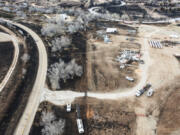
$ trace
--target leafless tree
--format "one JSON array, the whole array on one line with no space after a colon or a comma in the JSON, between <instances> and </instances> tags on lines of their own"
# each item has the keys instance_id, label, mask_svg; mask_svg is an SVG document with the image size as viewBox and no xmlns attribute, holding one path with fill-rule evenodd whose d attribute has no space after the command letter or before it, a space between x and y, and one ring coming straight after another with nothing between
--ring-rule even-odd
<instances>
[{"instance_id":1,"label":"leafless tree","mask_svg":"<svg viewBox=\"0 0 180 135\"><path fill-rule=\"evenodd\" d=\"M60 34L61 32L61 34L65 32L65 29L62 25L61 27L57 24L49 23L45 25L44 25L42 29L41 30L42 35L51 37L56 34Z\"/></svg>"},{"instance_id":2,"label":"leafless tree","mask_svg":"<svg viewBox=\"0 0 180 135\"><path fill-rule=\"evenodd\" d=\"M67 47L71 44L71 40L68 38L64 36L60 37L62 38L56 38L56 39L52 41L52 49L51 50L52 52L61 51L61 49Z\"/></svg>"},{"instance_id":3,"label":"leafless tree","mask_svg":"<svg viewBox=\"0 0 180 135\"><path fill-rule=\"evenodd\" d=\"M65 122L66 121L62 119L56 120L57 119L54 114L55 113L49 112L42 112L41 121L40 125L44 127L43 128L41 131L42 135L62 135L64 131Z\"/></svg>"},{"instance_id":4,"label":"leafless tree","mask_svg":"<svg viewBox=\"0 0 180 135\"><path fill-rule=\"evenodd\" d=\"M67 79L73 79L74 76L76 76L80 77L83 73L83 71L82 67L78 65L75 61L75 59L71 60L69 63L65 63L63 60L59 59L59 62L57 63L52 64L48 70L48 77L51 84L51 88L54 89L60 89L60 86L59 81L62 80L63 80L65 83Z\"/></svg>"},{"instance_id":5,"label":"leafless tree","mask_svg":"<svg viewBox=\"0 0 180 135\"><path fill-rule=\"evenodd\" d=\"M23 54L22 58L21 56L22 61L26 63L30 58L30 56L26 53L24 54Z\"/></svg>"}]
</instances>

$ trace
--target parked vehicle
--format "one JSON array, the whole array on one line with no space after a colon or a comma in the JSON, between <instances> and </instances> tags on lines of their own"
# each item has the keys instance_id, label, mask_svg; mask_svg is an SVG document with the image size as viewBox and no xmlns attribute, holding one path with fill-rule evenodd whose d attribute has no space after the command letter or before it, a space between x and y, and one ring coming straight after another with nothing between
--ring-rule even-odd
<instances>
[{"instance_id":1,"label":"parked vehicle","mask_svg":"<svg viewBox=\"0 0 180 135\"><path fill-rule=\"evenodd\" d=\"M151 84L147 84L147 85L142 88L145 90L145 91L149 89L151 86Z\"/></svg>"},{"instance_id":2,"label":"parked vehicle","mask_svg":"<svg viewBox=\"0 0 180 135\"><path fill-rule=\"evenodd\" d=\"M67 112L71 112L71 104L67 104L66 109Z\"/></svg>"},{"instance_id":3,"label":"parked vehicle","mask_svg":"<svg viewBox=\"0 0 180 135\"><path fill-rule=\"evenodd\" d=\"M139 97L140 96L151 87L151 84L148 84L141 89L136 92L136 96Z\"/></svg>"},{"instance_id":4,"label":"parked vehicle","mask_svg":"<svg viewBox=\"0 0 180 135\"><path fill-rule=\"evenodd\" d=\"M146 95L149 97L151 97L153 95L154 91L151 87L149 90L148 90Z\"/></svg>"},{"instance_id":5,"label":"parked vehicle","mask_svg":"<svg viewBox=\"0 0 180 135\"><path fill-rule=\"evenodd\" d=\"M81 134L84 133L84 129L82 119L77 119L78 132Z\"/></svg>"},{"instance_id":6,"label":"parked vehicle","mask_svg":"<svg viewBox=\"0 0 180 135\"><path fill-rule=\"evenodd\" d=\"M139 89L136 93L137 98L138 97L142 95L145 91L142 89L140 91Z\"/></svg>"},{"instance_id":7,"label":"parked vehicle","mask_svg":"<svg viewBox=\"0 0 180 135\"><path fill-rule=\"evenodd\" d=\"M132 77L126 76L126 79L131 82L134 82L134 79Z\"/></svg>"}]
</instances>

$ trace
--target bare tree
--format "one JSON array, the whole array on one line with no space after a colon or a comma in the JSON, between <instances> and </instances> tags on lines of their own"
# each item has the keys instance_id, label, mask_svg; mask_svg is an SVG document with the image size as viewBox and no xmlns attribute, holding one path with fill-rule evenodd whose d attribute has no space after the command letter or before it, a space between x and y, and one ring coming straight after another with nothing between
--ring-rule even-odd
<instances>
[{"instance_id":1,"label":"bare tree","mask_svg":"<svg viewBox=\"0 0 180 135\"><path fill-rule=\"evenodd\" d=\"M52 49L51 50L52 52L61 51L61 49L67 47L71 44L71 40L68 38L64 36L60 37L62 38L56 38L56 39L52 41Z\"/></svg>"},{"instance_id":2,"label":"bare tree","mask_svg":"<svg viewBox=\"0 0 180 135\"><path fill-rule=\"evenodd\" d=\"M23 54L22 58L21 56L22 61L26 63L30 58L30 56L26 53L24 54Z\"/></svg>"},{"instance_id":3,"label":"bare tree","mask_svg":"<svg viewBox=\"0 0 180 135\"><path fill-rule=\"evenodd\" d=\"M61 34L65 32L65 30L63 26L60 27L58 24L49 23L45 25L44 25L42 29L41 30L42 35L51 37L56 34L60 34L61 32Z\"/></svg>"},{"instance_id":4,"label":"bare tree","mask_svg":"<svg viewBox=\"0 0 180 135\"><path fill-rule=\"evenodd\" d=\"M51 86L52 89L60 89L60 86L59 81L62 80L63 80L65 83L67 79L73 79L74 76L76 76L80 77L83 73L83 71L82 67L78 65L75 61L75 59L72 60L68 63L64 63L63 59L62 61L60 58L58 63L56 63L52 64L48 70L48 76Z\"/></svg>"},{"instance_id":5,"label":"bare tree","mask_svg":"<svg viewBox=\"0 0 180 135\"><path fill-rule=\"evenodd\" d=\"M40 125L44 127L41 131L42 135L62 135L64 131L65 121L66 120L60 119L57 121L55 116L54 113L50 112L42 112L41 121Z\"/></svg>"},{"instance_id":6,"label":"bare tree","mask_svg":"<svg viewBox=\"0 0 180 135\"><path fill-rule=\"evenodd\" d=\"M78 32L80 30L86 30L87 25L88 27L89 22L96 19L98 17L88 12L83 11L82 9L78 9L74 10L74 9L69 10L61 9L66 11L62 11L63 13L66 12L73 12L74 16L76 16L76 17L73 22L64 21L64 19L60 18L52 18L48 19L47 24L43 26L42 31L41 29L42 35L46 36L50 36L50 37L55 35L56 34L61 34L61 35L66 32L68 32L72 34Z\"/></svg>"}]
</instances>

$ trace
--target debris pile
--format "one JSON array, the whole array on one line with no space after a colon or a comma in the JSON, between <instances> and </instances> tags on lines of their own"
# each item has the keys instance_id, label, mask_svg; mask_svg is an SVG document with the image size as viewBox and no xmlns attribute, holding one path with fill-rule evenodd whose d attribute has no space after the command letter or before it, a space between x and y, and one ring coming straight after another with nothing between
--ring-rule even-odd
<instances>
[{"instance_id":1,"label":"debris pile","mask_svg":"<svg viewBox=\"0 0 180 135\"><path fill-rule=\"evenodd\" d=\"M126 65L131 63L135 61L137 62L141 62L143 60L140 60L141 54L139 52L135 51L127 50L125 50L121 52L120 51L120 55L116 57L118 58L114 59L120 63L120 67L121 69L125 68Z\"/></svg>"}]
</instances>

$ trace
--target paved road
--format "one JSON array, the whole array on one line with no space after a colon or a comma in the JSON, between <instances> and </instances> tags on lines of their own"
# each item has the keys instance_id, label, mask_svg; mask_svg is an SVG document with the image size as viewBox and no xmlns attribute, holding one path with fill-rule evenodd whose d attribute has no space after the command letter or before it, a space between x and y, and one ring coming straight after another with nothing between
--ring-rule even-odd
<instances>
[{"instance_id":1,"label":"paved road","mask_svg":"<svg viewBox=\"0 0 180 135\"><path fill-rule=\"evenodd\" d=\"M13 72L17 64L18 59L19 55L19 49L18 42L15 36L0 32L0 36L6 36L4 37L13 42L14 48L14 55L12 63L10 66L8 71L6 75L0 84L0 92L1 92L7 83Z\"/></svg>"},{"instance_id":2,"label":"paved road","mask_svg":"<svg viewBox=\"0 0 180 135\"><path fill-rule=\"evenodd\" d=\"M37 110L40 102L40 99L44 85L46 77L47 69L47 55L45 47L40 37L34 32L30 29L25 26L22 25L14 22L12 22L8 20L3 19L3 20L12 24L19 27L31 35L32 37L36 42L38 50L39 56L39 63L37 75L32 91L27 104L24 112L19 122L15 132L14 135L28 135L31 127Z\"/></svg>"},{"instance_id":3,"label":"paved road","mask_svg":"<svg viewBox=\"0 0 180 135\"><path fill-rule=\"evenodd\" d=\"M26 107L24 112L21 118L17 128L14 134L15 135L28 135L34 119L36 113L40 102L40 99L45 82L46 78L47 68L47 54L45 46L43 43L43 42L39 36L34 32L30 29L20 24L14 23L13 24L23 29L33 37L34 41L36 41L37 46L39 55L39 64L38 68L37 77L30 96Z\"/></svg>"}]
</instances>

